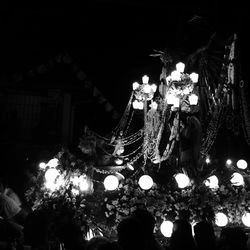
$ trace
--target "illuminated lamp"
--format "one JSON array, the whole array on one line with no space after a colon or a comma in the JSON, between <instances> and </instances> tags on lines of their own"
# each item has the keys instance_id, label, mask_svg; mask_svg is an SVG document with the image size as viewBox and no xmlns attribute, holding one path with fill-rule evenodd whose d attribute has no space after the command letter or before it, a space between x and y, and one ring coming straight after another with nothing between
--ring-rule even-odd
<instances>
[{"instance_id":1,"label":"illuminated lamp","mask_svg":"<svg viewBox=\"0 0 250 250\"><path fill-rule=\"evenodd\" d=\"M216 212L215 219L215 224L220 227L223 227L227 225L228 224L228 220L227 216L223 213L222 212L218 212L217 214Z\"/></svg>"},{"instance_id":2,"label":"illuminated lamp","mask_svg":"<svg viewBox=\"0 0 250 250\"><path fill-rule=\"evenodd\" d=\"M179 188L184 188L186 187L190 184L190 180L188 176L182 173L179 173L175 175L175 179L177 183Z\"/></svg>"},{"instance_id":3,"label":"illuminated lamp","mask_svg":"<svg viewBox=\"0 0 250 250\"><path fill-rule=\"evenodd\" d=\"M232 160L231 159L227 159L226 161L226 165L231 165L232 164Z\"/></svg>"},{"instance_id":4,"label":"illuminated lamp","mask_svg":"<svg viewBox=\"0 0 250 250\"><path fill-rule=\"evenodd\" d=\"M60 174L58 170L54 168L51 168L46 171L44 176L45 176L46 183L47 182L55 182L56 179Z\"/></svg>"},{"instance_id":5,"label":"illuminated lamp","mask_svg":"<svg viewBox=\"0 0 250 250\"><path fill-rule=\"evenodd\" d=\"M242 217L242 222L246 227L250 227L250 213L249 212L245 212Z\"/></svg>"},{"instance_id":6,"label":"illuminated lamp","mask_svg":"<svg viewBox=\"0 0 250 250\"><path fill-rule=\"evenodd\" d=\"M176 71L171 72L171 77L172 81L177 81L181 80L181 73L179 71L175 70Z\"/></svg>"},{"instance_id":7,"label":"illuminated lamp","mask_svg":"<svg viewBox=\"0 0 250 250\"><path fill-rule=\"evenodd\" d=\"M58 166L59 161L58 160L57 158L54 158L50 160L47 164L47 166L51 167L52 168L56 168L54 167Z\"/></svg>"},{"instance_id":8,"label":"illuminated lamp","mask_svg":"<svg viewBox=\"0 0 250 250\"><path fill-rule=\"evenodd\" d=\"M200 76L196 73L192 73L191 72L190 77L193 83L197 83L198 81L198 77Z\"/></svg>"},{"instance_id":9,"label":"illuminated lamp","mask_svg":"<svg viewBox=\"0 0 250 250\"><path fill-rule=\"evenodd\" d=\"M190 105L197 105L198 101L198 96L194 94L191 94L189 97L189 101Z\"/></svg>"},{"instance_id":10,"label":"illuminated lamp","mask_svg":"<svg viewBox=\"0 0 250 250\"><path fill-rule=\"evenodd\" d=\"M243 176L239 173L235 172L236 173L233 173L231 178L230 181L232 185L237 186L243 186L244 184L244 180Z\"/></svg>"},{"instance_id":11,"label":"illuminated lamp","mask_svg":"<svg viewBox=\"0 0 250 250\"><path fill-rule=\"evenodd\" d=\"M148 175L142 175L139 180L138 183L141 188L145 190L146 190L150 189L153 185L153 179Z\"/></svg>"},{"instance_id":12,"label":"illuminated lamp","mask_svg":"<svg viewBox=\"0 0 250 250\"><path fill-rule=\"evenodd\" d=\"M213 175L208 178L207 179L205 182L205 185L212 189L214 189L218 188L218 182L219 184L218 178L214 175Z\"/></svg>"},{"instance_id":13,"label":"illuminated lamp","mask_svg":"<svg viewBox=\"0 0 250 250\"><path fill-rule=\"evenodd\" d=\"M149 80L149 77L146 75L145 74L142 78L143 85L144 84L148 84Z\"/></svg>"},{"instance_id":14,"label":"illuminated lamp","mask_svg":"<svg viewBox=\"0 0 250 250\"><path fill-rule=\"evenodd\" d=\"M132 86L133 86L133 90L135 90L139 88L140 84L138 82L134 82Z\"/></svg>"},{"instance_id":15,"label":"illuminated lamp","mask_svg":"<svg viewBox=\"0 0 250 250\"><path fill-rule=\"evenodd\" d=\"M172 234L173 228L173 222L166 220L167 221L163 221L160 227L160 230L163 235L168 238L170 238Z\"/></svg>"},{"instance_id":16,"label":"illuminated lamp","mask_svg":"<svg viewBox=\"0 0 250 250\"><path fill-rule=\"evenodd\" d=\"M183 73L185 68L185 64L181 62L180 62L176 64L176 70L181 73Z\"/></svg>"},{"instance_id":17,"label":"illuminated lamp","mask_svg":"<svg viewBox=\"0 0 250 250\"><path fill-rule=\"evenodd\" d=\"M109 191L113 191L113 190L117 189L118 185L119 185L119 181L117 177L114 175L108 175L104 180L104 185L105 189Z\"/></svg>"},{"instance_id":18,"label":"illuminated lamp","mask_svg":"<svg viewBox=\"0 0 250 250\"><path fill-rule=\"evenodd\" d=\"M45 169L46 167L46 163L42 162L40 163L39 164L39 168L41 169Z\"/></svg>"},{"instance_id":19,"label":"illuminated lamp","mask_svg":"<svg viewBox=\"0 0 250 250\"><path fill-rule=\"evenodd\" d=\"M246 169L248 165L246 161L242 159L238 160L236 164L239 169Z\"/></svg>"}]
</instances>

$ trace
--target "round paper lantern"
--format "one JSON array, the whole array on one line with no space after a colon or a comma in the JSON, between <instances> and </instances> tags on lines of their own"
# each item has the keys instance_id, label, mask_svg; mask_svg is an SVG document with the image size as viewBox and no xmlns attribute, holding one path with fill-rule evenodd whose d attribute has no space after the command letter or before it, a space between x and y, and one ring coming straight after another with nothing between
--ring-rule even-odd
<instances>
[{"instance_id":1,"label":"round paper lantern","mask_svg":"<svg viewBox=\"0 0 250 250\"><path fill-rule=\"evenodd\" d=\"M110 175L106 177L104 181L104 186L106 190L112 191L116 189L117 189L118 185L119 185L119 181L117 177L113 175Z\"/></svg>"},{"instance_id":2,"label":"round paper lantern","mask_svg":"<svg viewBox=\"0 0 250 250\"><path fill-rule=\"evenodd\" d=\"M169 238L170 237L171 237L173 229L173 223L170 221L163 221L160 227L160 230L161 232L164 236Z\"/></svg>"},{"instance_id":3,"label":"round paper lantern","mask_svg":"<svg viewBox=\"0 0 250 250\"><path fill-rule=\"evenodd\" d=\"M246 169L248 165L246 161L242 159L238 160L236 164L239 169Z\"/></svg>"},{"instance_id":4,"label":"round paper lantern","mask_svg":"<svg viewBox=\"0 0 250 250\"><path fill-rule=\"evenodd\" d=\"M228 224L228 220L227 216L223 213L222 212L218 212L215 216L215 224L220 227L223 227L227 225Z\"/></svg>"},{"instance_id":5,"label":"round paper lantern","mask_svg":"<svg viewBox=\"0 0 250 250\"><path fill-rule=\"evenodd\" d=\"M244 180L243 176L239 173L235 172L236 173L233 173L231 180L230 179L232 185L237 186L243 186L244 184Z\"/></svg>"},{"instance_id":6,"label":"round paper lantern","mask_svg":"<svg viewBox=\"0 0 250 250\"><path fill-rule=\"evenodd\" d=\"M182 173L180 173L176 175L175 178L179 188L183 188L187 187L190 183L190 180L188 176Z\"/></svg>"},{"instance_id":7,"label":"round paper lantern","mask_svg":"<svg viewBox=\"0 0 250 250\"><path fill-rule=\"evenodd\" d=\"M242 217L242 221L243 223L246 227L250 227L250 213L249 212L245 212Z\"/></svg>"},{"instance_id":8,"label":"round paper lantern","mask_svg":"<svg viewBox=\"0 0 250 250\"><path fill-rule=\"evenodd\" d=\"M138 183L141 188L145 190L146 190L150 189L153 185L153 179L148 175L145 175L141 176Z\"/></svg>"}]
</instances>

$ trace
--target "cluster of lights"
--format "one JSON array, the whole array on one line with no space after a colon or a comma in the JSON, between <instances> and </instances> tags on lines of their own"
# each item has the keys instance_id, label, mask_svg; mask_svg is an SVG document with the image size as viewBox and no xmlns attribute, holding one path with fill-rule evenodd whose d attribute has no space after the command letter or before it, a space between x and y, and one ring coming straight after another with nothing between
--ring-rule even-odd
<instances>
[{"instance_id":1,"label":"cluster of lights","mask_svg":"<svg viewBox=\"0 0 250 250\"><path fill-rule=\"evenodd\" d=\"M64 187L70 184L72 185L71 191L73 195L78 195L81 193L79 192L84 192L88 191L91 187L91 182L87 177L85 174L81 175L73 175L68 179L66 175L66 171L62 172L57 169L57 167L59 163L58 159L54 158L47 163L41 162L39 166L44 172L44 178L45 180L44 185L46 189L51 192L58 190L62 187Z\"/></svg>"},{"instance_id":2,"label":"cluster of lights","mask_svg":"<svg viewBox=\"0 0 250 250\"><path fill-rule=\"evenodd\" d=\"M166 79L168 87L169 86L170 86L167 90L166 94L166 98L167 102L169 105L173 105L174 108L179 108L182 100L184 96L188 96L189 104L192 105L197 105L198 101L198 97L196 94L192 93L193 91L194 84L198 82L198 75L197 73L193 73L189 74L184 73L185 65L184 63L180 62L176 64L176 70L174 70ZM182 88L171 88L172 83L181 82L187 81L186 80L190 83L185 85L187 86L182 86Z\"/></svg>"},{"instance_id":3,"label":"cluster of lights","mask_svg":"<svg viewBox=\"0 0 250 250\"><path fill-rule=\"evenodd\" d=\"M133 102L133 108L136 109L143 110L145 100L152 100L153 97L155 92L156 92L157 88L156 84L150 84L149 81L149 77L146 75L145 74L142 78L142 84L137 83L139 82L134 82L133 85L134 94L136 99Z\"/></svg>"},{"instance_id":4,"label":"cluster of lights","mask_svg":"<svg viewBox=\"0 0 250 250\"><path fill-rule=\"evenodd\" d=\"M173 222L169 220L165 220L161 223L160 228L160 230L163 236L167 237L165 238L170 238L172 234L173 230ZM215 214L215 222L216 226L220 227L224 227L228 225L229 221L228 218L225 213L221 212L219 212ZM245 212L242 216L241 219L242 223L247 227L249 228L250 226L250 214L249 212ZM192 228L196 223L195 221L193 224L192 222Z\"/></svg>"},{"instance_id":5,"label":"cluster of lights","mask_svg":"<svg viewBox=\"0 0 250 250\"><path fill-rule=\"evenodd\" d=\"M56 167L58 166L58 159L54 158L47 163L40 163L39 165L41 169L46 170L44 175L45 179L45 187L51 191L58 190L61 186L65 185L65 173L61 173ZM72 191L75 195L86 191L90 188L90 182L86 175L74 175L70 177L70 181L73 186ZM117 173L107 176L104 180L104 186L106 190L111 191L115 190L118 188L120 180L125 178L123 175L117 172ZM179 188L185 188L189 186L191 182L189 178L186 174L182 173L177 173L174 177ZM150 176L145 174L141 176L138 182L139 186L144 190L150 189L154 184L153 180ZM231 177L230 181L232 185L237 186L244 185L244 179L242 175L238 172L234 172ZM208 177L204 182L205 185L212 189L217 189L219 186L219 182L218 178L214 175ZM241 158L236 164L239 169L247 169L247 162ZM120 166L123 162L123 160L119 158L116 159L116 164ZM133 166L130 164L127 165L130 170L134 170ZM232 164L232 161L228 159L226 162L227 165ZM210 163L210 159L208 157L205 162Z\"/></svg>"},{"instance_id":6,"label":"cluster of lights","mask_svg":"<svg viewBox=\"0 0 250 250\"><path fill-rule=\"evenodd\" d=\"M235 172L233 173L232 173L230 181L233 186L243 186L244 184L244 178L240 173L236 172ZM219 182L218 178L214 175L211 176L205 180L204 184L212 189L217 189L219 186ZM246 161L242 159L241 159L237 161L236 165L238 168L243 170L247 168L248 165ZM230 167L233 163L231 159L227 159L226 161L226 165ZM211 162L209 156L208 158L207 156L206 161L207 164Z\"/></svg>"}]
</instances>

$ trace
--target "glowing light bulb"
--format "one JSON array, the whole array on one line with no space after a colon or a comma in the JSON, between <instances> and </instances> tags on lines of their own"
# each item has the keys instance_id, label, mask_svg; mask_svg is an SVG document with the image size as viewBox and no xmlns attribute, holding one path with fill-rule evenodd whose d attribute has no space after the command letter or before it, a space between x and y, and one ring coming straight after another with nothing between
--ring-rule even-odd
<instances>
[{"instance_id":1,"label":"glowing light bulb","mask_svg":"<svg viewBox=\"0 0 250 250\"><path fill-rule=\"evenodd\" d=\"M242 159L240 160L238 160L236 164L239 169L246 169L248 165L246 161Z\"/></svg>"},{"instance_id":2,"label":"glowing light bulb","mask_svg":"<svg viewBox=\"0 0 250 250\"><path fill-rule=\"evenodd\" d=\"M46 182L55 182L56 179L60 174L58 170L54 168L52 168L48 169L45 173L44 177L45 177Z\"/></svg>"},{"instance_id":3,"label":"glowing light bulb","mask_svg":"<svg viewBox=\"0 0 250 250\"><path fill-rule=\"evenodd\" d=\"M231 159L227 159L226 161L226 165L231 165L232 164L232 160Z\"/></svg>"},{"instance_id":4,"label":"glowing light bulb","mask_svg":"<svg viewBox=\"0 0 250 250\"><path fill-rule=\"evenodd\" d=\"M146 190L150 189L153 185L153 179L148 175L145 175L141 176L138 182L139 186L143 189Z\"/></svg>"},{"instance_id":5,"label":"glowing light bulb","mask_svg":"<svg viewBox=\"0 0 250 250\"><path fill-rule=\"evenodd\" d=\"M79 187L81 191L87 191L89 188L89 183L88 182L85 178L80 182Z\"/></svg>"},{"instance_id":6,"label":"glowing light bulb","mask_svg":"<svg viewBox=\"0 0 250 250\"><path fill-rule=\"evenodd\" d=\"M176 64L176 70L181 73L183 73L185 68L185 64L181 62L180 62Z\"/></svg>"},{"instance_id":7,"label":"glowing light bulb","mask_svg":"<svg viewBox=\"0 0 250 250\"><path fill-rule=\"evenodd\" d=\"M198 96L194 94L191 94L189 97L189 101L190 105L197 105L198 101Z\"/></svg>"},{"instance_id":8,"label":"glowing light bulb","mask_svg":"<svg viewBox=\"0 0 250 250\"><path fill-rule=\"evenodd\" d=\"M106 177L104 181L104 186L106 190L112 191L116 189L117 189L118 185L119 185L119 181L117 177L113 175L110 175Z\"/></svg>"},{"instance_id":9,"label":"glowing light bulb","mask_svg":"<svg viewBox=\"0 0 250 250\"><path fill-rule=\"evenodd\" d=\"M163 221L160 227L160 230L161 232L164 236L169 238L170 237L171 237L173 230L173 223L170 221Z\"/></svg>"},{"instance_id":10,"label":"glowing light bulb","mask_svg":"<svg viewBox=\"0 0 250 250\"><path fill-rule=\"evenodd\" d=\"M134 82L132 86L133 86L133 90L135 90L139 88L140 84L138 82Z\"/></svg>"},{"instance_id":11,"label":"glowing light bulb","mask_svg":"<svg viewBox=\"0 0 250 250\"><path fill-rule=\"evenodd\" d=\"M198 81L198 77L200 76L196 73L192 73L191 72L190 77L193 83L197 83Z\"/></svg>"},{"instance_id":12,"label":"glowing light bulb","mask_svg":"<svg viewBox=\"0 0 250 250\"><path fill-rule=\"evenodd\" d=\"M211 161L209 157L207 157L205 161L206 161L206 162L208 165Z\"/></svg>"},{"instance_id":13,"label":"glowing light bulb","mask_svg":"<svg viewBox=\"0 0 250 250\"><path fill-rule=\"evenodd\" d=\"M242 217L243 218L241 218L243 223L246 227L250 227L250 213L249 212L245 212Z\"/></svg>"},{"instance_id":14,"label":"glowing light bulb","mask_svg":"<svg viewBox=\"0 0 250 250\"><path fill-rule=\"evenodd\" d=\"M227 216L223 213L222 212L218 212L217 214L216 212L215 219L215 224L220 227L223 227L227 225L228 224L228 220Z\"/></svg>"},{"instance_id":15,"label":"glowing light bulb","mask_svg":"<svg viewBox=\"0 0 250 250\"><path fill-rule=\"evenodd\" d=\"M218 182L219 184L218 178L214 175L213 175L208 178L207 179L205 182L205 185L211 188L211 189L215 189L218 188Z\"/></svg>"},{"instance_id":16,"label":"glowing light bulb","mask_svg":"<svg viewBox=\"0 0 250 250\"><path fill-rule=\"evenodd\" d=\"M239 173L235 172L236 173L233 173L231 178L230 181L232 185L237 186L243 186L244 184L244 180L243 176Z\"/></svg>"},{"instance_id":17,"label":"glowing light bulb","mask_svg":"<svg viewBox=\"0 0 250 250\"><path fill-rule=\"evenodd\" d=\"M172 81L179 81L181 78L181 73L178 71L176 70L171 73L171 77Z\"/></svg>"},{"instance_id":18,"label":"glowing light bulb","mask_svg":"<svg viewBox=\"0 0 250 250\"><path fill-rule=\"evenodd\" d=\"M42 162L40 163L39 164L39 168L41 169L45 169L46 167L46 163Z\"/></svg>"},{"instance_id":19,"label":"glowing light bulb","mask_svg":"<svg viewBox=\"0 0 250 250\"><path fill-rule=\"evenodd\" d=\"M149 77L146 75L145 74L142 78L142 80L143 84L147 84L149 81Z\"/></svg>"},{"instance_id":20,"label":"glowing light bulb","mask_svg":"<svg viewBox=\"0 0 250 250\"><path fill-rule=\"evenodd\" d=\"M182 173L178 173L180 174L176 174L175 179L177 183L179 188L183 188L187 187L190 183L190 180L188 176Z\"/></svg>"},{"instance_id":21,"label":"glowing light bulb","mask_svg":"<svg viewBox=\"0 0 250 250\"><path fill-rule=\"evenodd\" d=\"M54 158L50 160L47 164L47 166L49 166L51 168L56 168L54 167L58 166L59 162L57 158Z\"/></svg>"}]
</instances>

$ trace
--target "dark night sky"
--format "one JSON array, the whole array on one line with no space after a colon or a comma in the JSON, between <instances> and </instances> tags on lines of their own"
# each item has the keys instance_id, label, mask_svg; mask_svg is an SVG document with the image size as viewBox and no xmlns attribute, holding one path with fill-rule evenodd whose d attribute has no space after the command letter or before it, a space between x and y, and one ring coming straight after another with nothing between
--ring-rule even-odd
<instances>
[{"instance_id":1,"label":"dark night sky","mask_svg":"<svg viewBox=\"0 0 250 250\"><path fill-rule=\"evenodd\" d=\"M13 6L8 9L2 8L2 18L7 16L7 25L3 30L7 32L7 36L3 36L6 43L2 48L2 71L10 75L17 72L25 71L42 63L62 52L68 52L86 71L89 77L106 95L117 109L123 110L126 106L130 94L132 81L139 80L143 74L148 74L157 82L161 69L161 65L159 60L148 55L155 49L161 50L168 49L174 51L188 53L204 45L215 31L224 38L236 30L239 36L242 48L247 49L247 36L246 32L247 12L246 6L238 4L224 4L217 1L201 1L196 4L192 3L174 3L174 1L162 3L158 1L139 1L125 0L121 1L101 0L93 0L78 6L69 5L53 6ZM189 22L195 16L200 16L197 21ZM246 56L244 51L242 58Z\"/></svg>"}]
</instances>

